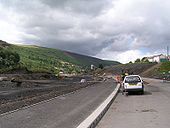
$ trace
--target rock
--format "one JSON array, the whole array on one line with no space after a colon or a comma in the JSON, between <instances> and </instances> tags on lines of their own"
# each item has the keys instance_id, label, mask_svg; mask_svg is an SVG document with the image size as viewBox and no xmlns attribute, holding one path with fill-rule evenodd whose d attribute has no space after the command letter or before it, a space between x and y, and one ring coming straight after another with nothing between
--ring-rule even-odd
<instances>
[{"instance_id":1,"label":"rock","mask_svg":"<svg viewBox=\"0 0 170 128\"><path fill-rule=\"evenodd\" d=\"M86 79L80 79L82 80L79 82L84 83L86 82Z\"/></svg>"},{"instance_id":2,"label":"rock","mask_svg":"<svg viewBox=\"0 0 170 128\"><path fill-rule=\"evenodd\" d=\"M7 81L8 78L6 77L0 77L0 81Z\"/></svg>"}]
</instances>

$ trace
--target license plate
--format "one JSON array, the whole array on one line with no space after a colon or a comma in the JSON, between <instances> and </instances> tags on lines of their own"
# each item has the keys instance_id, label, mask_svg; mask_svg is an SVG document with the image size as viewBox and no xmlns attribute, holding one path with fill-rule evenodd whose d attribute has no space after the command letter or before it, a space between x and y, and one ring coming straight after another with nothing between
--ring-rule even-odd
<instances>
[{"instance_id":1,"label":"license plate","mask_svg":"<svg viewBox=\"0 0 170 128\"><path fill-rule=\"evenodd\" d=\"M129 84L129 86L136 86L138 84Z\"/></svg>"}]
</instances>

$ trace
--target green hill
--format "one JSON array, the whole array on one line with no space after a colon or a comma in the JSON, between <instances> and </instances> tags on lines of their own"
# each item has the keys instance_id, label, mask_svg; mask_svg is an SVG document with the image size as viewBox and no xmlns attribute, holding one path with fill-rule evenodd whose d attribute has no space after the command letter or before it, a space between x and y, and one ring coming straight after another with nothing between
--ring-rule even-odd
<instances>
[{"instance_id":1,"label":"green hill","mask_svg":"<svg viewBox=\"0 0 170 128\"><path fill-rule=\"evenodd\" d=\"M19 65L10 66L12 67L10 69L8 66L7 70L9 70L17 68L25 68L30 71L35 72L58 72L62 71L66 73L81 72L81 70L85 67L90 67L91 64L93 64L98 67L99 64L102 64L104 66L119 64L119 62L111 61L106 61L96 58L88 56L81 55L73 53L60 50L56 49L42 47L30 45L11 45L7 43L2 41L3 46L1 46L1 51L4 50L16 53L18 53L20 57L20 61Z\"/></svg>"}]
</instances>

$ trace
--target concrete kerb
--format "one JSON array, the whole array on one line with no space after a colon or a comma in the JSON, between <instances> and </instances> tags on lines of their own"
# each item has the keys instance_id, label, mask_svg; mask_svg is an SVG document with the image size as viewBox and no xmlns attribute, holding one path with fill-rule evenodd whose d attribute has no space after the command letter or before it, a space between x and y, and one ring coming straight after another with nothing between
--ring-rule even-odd
<instances>
[{"instance_id":1,"label":"concrete kerb","mask_svg":"<svg viewBox=\"0 0 170 128\"><path fill-rule=\"evenodd\" d=\"M120 84L117 84L117 87L115 89L103 103L90 115L81 123L79 125L77 128L94 128L98 123L107 111L112 103L116 97L120 88Z\"/></svg>"}]
</instances>

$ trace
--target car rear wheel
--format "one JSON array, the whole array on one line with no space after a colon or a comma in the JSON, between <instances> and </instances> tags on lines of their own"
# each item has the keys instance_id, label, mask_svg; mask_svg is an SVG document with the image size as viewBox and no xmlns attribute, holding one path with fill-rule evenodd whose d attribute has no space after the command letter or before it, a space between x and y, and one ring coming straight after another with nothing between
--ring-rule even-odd
<instances>
[{"instance_id":1,"label":"car rear wheel","mask_svg":"<svg viewBox=\"0 0 170 128\"><path fill-rule=\"evenodd\" d=\"M143 95L144 94L144 90L143 90L139 92L141 93L139 94Z\"/></svg>"}]
</instances>

